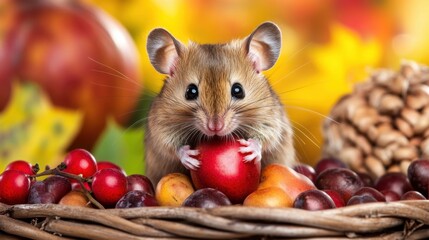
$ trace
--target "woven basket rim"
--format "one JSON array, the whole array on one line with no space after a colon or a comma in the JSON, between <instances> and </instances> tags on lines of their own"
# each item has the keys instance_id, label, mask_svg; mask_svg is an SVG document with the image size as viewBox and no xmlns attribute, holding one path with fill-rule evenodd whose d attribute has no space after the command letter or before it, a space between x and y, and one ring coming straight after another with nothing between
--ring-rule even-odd
<instances>
[{"instance_id":1,"label":"woven basket rim","mask_svg":"<svg viewBox=\"0 0 429 240\"><path fill-rule=\"evenodd\" d=\"M355 235L361 238L384 237L397 237L402 238L410 236L429 237L429 200L407 200L405 201L368 203L327 210L313 211L291 208L278 208L250 207L238 205L217 207L209 209L182 207L146 207L123 209L98 209L52 204L23 204L10 206L0 203L0 230L13 236L29 237L23 233L32 228L33 239L68 239L59 235L92 239L91 230L103 229L116 238L123 235L122 239L136 239L140 237L163 238L198 238L207 239L212 238L223 239L257 237L270 236L288 238L308 238L345 239ZM41 226L35 227L23 220L30 218L46 218ZM46 238L47 234L39 238L35 237L35 232L49 234L51 238ZM11 224L15 224L15 230L11 229ZM71 232L64 230L65 226L69 228ZM50 232L58 234L53 236Z\"/></svg>"}]
</instances>

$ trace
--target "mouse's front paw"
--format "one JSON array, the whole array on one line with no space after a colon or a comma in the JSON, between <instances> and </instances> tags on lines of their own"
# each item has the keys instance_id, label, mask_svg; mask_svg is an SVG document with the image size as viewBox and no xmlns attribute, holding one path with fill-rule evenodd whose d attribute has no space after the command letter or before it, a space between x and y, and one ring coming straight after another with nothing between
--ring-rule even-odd
<instances>
[{"instance_id":1,"label":"mouse's front paw","mask_svg":"<svg viewBox=\"0 0 429 240\"><path fill-rule=\"evenodd\" d=\"M238 140L241 145L243 145L243 147L240 147L239 152L245 154L249 154L245 156L244 159L245 162L249 162L253 160L257 161L261 161L262 155L262 146L259 140L257 140L249 138L248 140L242 139Z\"/></svg>"},{"instance_id":2,"label":"mouse's front paw","mask_svg":"<svg viewBox=\"0 0 429 240\"><path fill-rule=\"evenodd\" d=\"M194 170L198 169L200 165L200 161L192 156L196 156L200 153L199 152L198 150L191 150L189 145L186 145L179 148L178 155L180 160L183 166L187 169Z\"/></svg>"}]
</instances>

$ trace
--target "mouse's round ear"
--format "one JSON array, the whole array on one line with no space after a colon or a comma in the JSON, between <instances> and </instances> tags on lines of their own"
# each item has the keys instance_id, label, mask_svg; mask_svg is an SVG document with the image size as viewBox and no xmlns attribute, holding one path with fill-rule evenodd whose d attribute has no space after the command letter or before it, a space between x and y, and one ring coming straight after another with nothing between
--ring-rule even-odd
<instances>
[{"instance_id":1,"label":"mouse's round ear","mask_svg":"<svg viewBox=\"0 0 429 240\"><path fill-rule=\"evenodd\" d=\"M175 70L175 66L176 62L181 55L184 48L182 44L177 40L166 30L161 28L158 28L151 31L148 37L147 44L147 50L151 63L158 72L165 74L173 75Z\"/></svg>"},{"instance_id":2,"label":"mouse's round ear","mask_svg":"<svg viewBox=\"0 0 429 240\"><path fill-rule=\"evenodd\" d=\"M278 58L280 53L281 45L281 34L280 30L277 25L271 22L265 22L255 29L250 36L246 37L245 44L246 53L253 63L253 67L258 73L262 71L266 70L270 68L274 65Z\"/></svg>"}]
</instances>

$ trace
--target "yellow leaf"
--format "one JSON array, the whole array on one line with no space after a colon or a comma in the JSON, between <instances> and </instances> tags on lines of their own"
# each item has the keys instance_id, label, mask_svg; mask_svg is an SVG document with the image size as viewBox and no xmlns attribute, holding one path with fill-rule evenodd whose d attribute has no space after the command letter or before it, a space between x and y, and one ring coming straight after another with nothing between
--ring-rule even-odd
<instances>
[{"instance_id":1,"label":"yellow leaf","mask_svg":"<svg viewBox=\"0 0 429 240\"><path fill-rule=\"evenodd\" d=\"M282 53L278 63L274 66L273 71L268 73L274 88L279 94L285 105L294 126L295 134L295 144L300 161L313 164L321 157L322 135L322 124L333 105L341 96L351 91L353 86L357 82L366 80L369 75L368 68L377 68L382 62L382 46L374 40L360 38L358 34L338 24L332 24L330 31L330 42L315 44L307 44L303 47L294 47Z\"/></svg>"},{"instance_id":2,"label":"yellow leaf","mask_svg":"<svg viewBox=\"0 0 429 240\"><path fill-rule=\"evenodd\" d=\"M42 167L47 165L56 166L61 160L62 155L65 149L77 133L81 125L82 119L82 113L75 111L62 109L52 106L47 97L43 95L39 88L32 84L21 84L15 83L13 87L13 91L11 100L5 110L0 113L0 170L5 168L8 163L21 158L34 164L37 163Z\"/></svg>"}]
</instances>

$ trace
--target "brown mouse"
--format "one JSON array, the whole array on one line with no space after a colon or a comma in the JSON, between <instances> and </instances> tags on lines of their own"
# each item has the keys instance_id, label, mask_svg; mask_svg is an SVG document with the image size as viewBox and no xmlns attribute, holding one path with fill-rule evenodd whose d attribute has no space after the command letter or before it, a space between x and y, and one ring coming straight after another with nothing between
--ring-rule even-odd
<instances>
[{"instance_id":1,"label":"brown mouse","mask_svg":"<svg viewBox=\"0 0 429 240\"><path fill-rule=\"evenodd\" d=\"M195 148L199 141L215 137L230 139L238 139L243 146L239 151L248 154L244 161L261 161L262 167L272 163L291 165L296 160L292 137L292 127L281 102L262 72L272 67L278 59L281 46L281 31L274 23L266 22L255 29L248 37L223 44L199 44L191 42L186 46L177 40L167 31L161 28L155 29L148 35L147 50L152 64L157 71L167 75L160 93L154 98L149 112L145 135L145 152L146 174L155 184L165 175L172 172L188 173L188 169L195 169L199 167L199 162L196 158L198 152Z\"/></svg>"}]
</instances>

